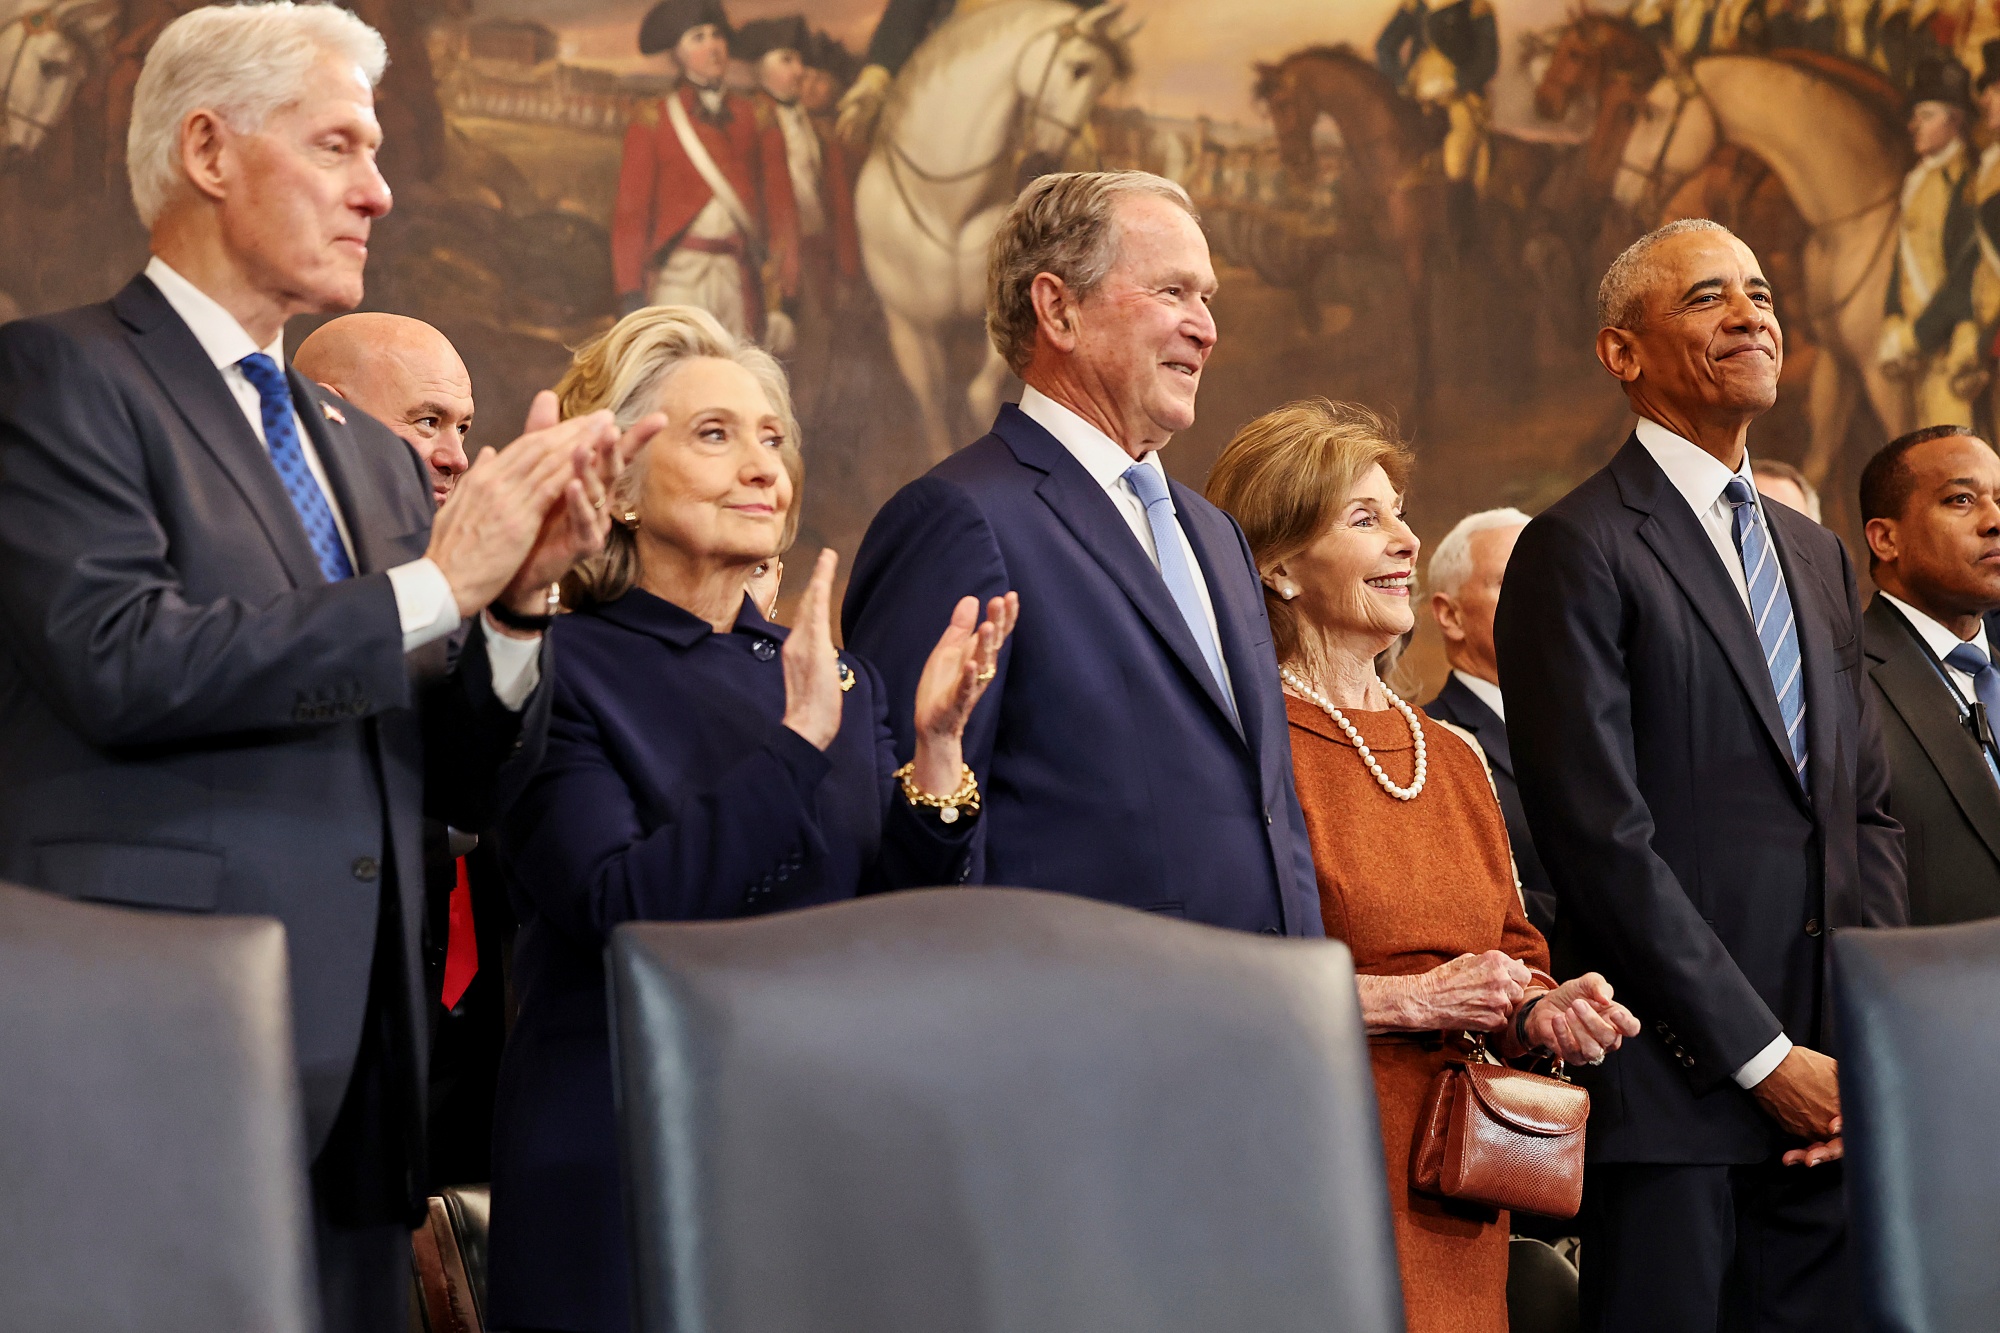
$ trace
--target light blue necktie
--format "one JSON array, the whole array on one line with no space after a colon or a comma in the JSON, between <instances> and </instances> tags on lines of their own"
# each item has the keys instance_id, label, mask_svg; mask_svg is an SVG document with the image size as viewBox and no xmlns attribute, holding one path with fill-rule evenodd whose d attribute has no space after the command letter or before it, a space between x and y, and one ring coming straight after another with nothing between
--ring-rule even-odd
<instances>
[{"instance_id":1,"label":"light blue necktie","mask_svg":"<svg viewBox=\"0 0 2000 1333\"><path fill-rule=\"evenodd\" d=\"M1738 476L1730 480L1724 494L1734 507L1734 537L1745 572L1752 615L1793 755L1798 778L1804 784L1808 757L1801 658L1793 607L1780 574L1778 562L1749 482Z\"/></svg>"},{"instance_id":2,"label":"light blue necktie","mask_svg":"<svg viewBox=\"0 0 2000 1333\"><path fill-rule=\"evenodd\" d=\"M2000 668L1995 667L1984 650L1974 642L1958 644L1944 659L1946 664L1972 677L1975 695L1983 707L1989 727L2000 726ZM2000 768L1984 734L1978 740L1990 770L2000 782Z\"/></svg>"},{"instance_id":3,"label":"light blue necktie","mask_svg":"<svg viewBox=\"0 0 2000 1333\"><path fill-rule=\"evenodd\" d=\"M1121 476L1142 501L1158 554L1160 573L1229 708L1232 720L1239 720L1228 688L1219 647L1204 610L1195 581L1197 576L1186 556L1170 490L1161 471L1143 461L1128 468Z\"/></svg>"},{"instance_id":4,"label":"light blue necktie","mask_svg":"<svg viewBox=\"0 0 2000 1333\"><path fill-rule=\"evenodd\" d=\"M235 363L259 394L266 446L288 497L297 512L324 577L330 584L351 577L354 571L340 537L329 502L309 469L296 429L289 383L284 373L270 356L258 351Z\"/></svg>"}]
</instances>

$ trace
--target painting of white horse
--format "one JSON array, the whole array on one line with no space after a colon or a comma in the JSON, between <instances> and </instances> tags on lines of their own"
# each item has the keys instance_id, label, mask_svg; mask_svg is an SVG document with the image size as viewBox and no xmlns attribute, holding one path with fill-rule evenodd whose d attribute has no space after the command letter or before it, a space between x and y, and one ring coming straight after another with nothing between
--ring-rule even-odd
<instances>
[{"instance_id":1,"label":"painting of white horse","mask_svg":"<svg viewBox=\"0 0 2000 1333\"><path fill-rule=\"evenodd\" d=\"M0 0L0 109L5 119L4 147L0 147L0 171L15 165L33 153L66 112L71 98L97 52L101 37L118 16L119 0Z\"/></svg>"},{"instance_id":2,"label":"painting of white horse","mask_svg":"<svg viewBox=\"0 0 2000 1333\"><path fill-rule=\"evenodd\" d=\"M882 307L894 358L918 405L931 457L941 458L971 437L960 437L959 406L981 430L996 411L1007 368L989 346L970 381L952 371L983 338L988 244L1025 174L1057 167L1084 133L1101 92L1128 70L1125 42L1133 29L1116 27L1123 6L1111 3L1082 11L1059 0L999 0L977 7L965 4L920 45L893 85L855 190L856 224L866 273Z\"/></svg>"}]
</instances>

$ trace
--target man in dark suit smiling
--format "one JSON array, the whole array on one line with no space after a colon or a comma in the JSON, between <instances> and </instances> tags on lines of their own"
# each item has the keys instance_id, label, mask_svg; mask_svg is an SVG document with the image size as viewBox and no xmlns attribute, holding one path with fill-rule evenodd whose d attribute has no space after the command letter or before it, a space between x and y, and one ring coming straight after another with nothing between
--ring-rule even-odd
<instances>
[{"instance_id":1,"label":"man in dark suit smiling","mask_svg":"<svg viewBox=\"0 0 2000 1333\"><path fill-rule=\"evenodd\" d=\"M1827 939L1834 930L1905 922L1902 834L1886 809L1888 774L1872 700L1863 681L1857 580L1840 541L1799 513L1757 499L1746 444L1750 423L1773 404L1783 343L1770 288L1749 248L1714 222L1688 220L1644 236L1614 262L1600 286L1598 358L1623 385L1639 424L1612 462L1526 527L1511 558L1495 627L1510 739L1525 812L1559 898L1558 943L1574 968L1603 971L1648 1027L1589 1079L1593 1099L1581 1233L1583 1325L1589 1330L1840 1329L1852 1324L1845 1278L1839 1098L1828 1028Z\"/></svg>"},{"instance_id":2,"label":"man in dark suit smiling","mask_svg":"<svg viewBox=\"0 0 2000 1333\"><path fill-rule=\"evenodd\" d=\"M1192 422L1200 375L1217 335L1207 304L1216 286L1206 244L1184 191L1163 178L1132 172L1045 176L1022 193L994 240L987 327L995 345L1028 386L1019 406L1004 405L991 432L898 493L875 518L856 559L843 613L848 644L882 671L905 758L914 744L906 719L925 658L965 592L984 599L1018 589L1023 614L965 736L965 753L986 794L974 874L991 883L1059 890L1247 931L1321 935L1316 882L1293 784L1288 727L1257 571L1238 527L1220 511L1166 475L1158 451Z\"/></svg>"},{"instance_id":3,"label":"man in dark suit smiling","mask_svg":"<svg viewBox=\"0 0 2000 1333\"><path fill-rule=\"evenodd\" d=\"M405 1327L411 1223L421 1216L425 1007L418 947L422 911L421 814L474 830L491 818L508 764L532 764L547 725L541 638L550 581L603 538L602 486L657 421L621 440L605 415L556 425L552 396L537 405L535 430L467 472L452 505L435 514L421 462L383 426L284 367L285 319L357 304L372 221L389 210L372 95L386 56L376 32L332 4L195 8L161 32L135 89L128 159L135 202L151 232L152 262L110 302L7 325L0 345L0 877L68 896L167 910L275 915L286 930L327 1333Z\"/></svg>"}]
</instances>

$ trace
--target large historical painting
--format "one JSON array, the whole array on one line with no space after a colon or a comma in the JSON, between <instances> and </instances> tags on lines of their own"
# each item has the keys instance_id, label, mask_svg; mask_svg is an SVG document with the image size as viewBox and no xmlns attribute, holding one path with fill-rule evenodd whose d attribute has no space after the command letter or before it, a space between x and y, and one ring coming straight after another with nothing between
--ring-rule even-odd
<instances>
[{"instance_id":1,"label":"large historical painting","mask_svg":"<svg viewBox=\"0 0 2000 1333\"><path fill-rule=\"evenodd\" d=\"M1776 286L1788 350L1779 406L1753 432L1755 451L1799 464L1825 491L1828 522L1853 539L1858 460L1890 433L1940 419L1986 424L2000 266L1982 215L2000 180L1981 151L2000 115L1984 66L2000 35L2000 0L1641 0L1631 9L1538 0L1136 0L1094 7L1044 0L577 0L353 0L391 48L380 104L396 210L377 227L367 305L426 318L456 342L474 374L478 443L502 443L579 342L645 300L698 299L783 353L794 377L809 463L803 543L852 553L876 505L944 452L973 438L1014 385L981 336L985 242L1012 193L1037 171L1139 166L1180 180L1195 198L1217 257L1219 346L1206 371L1197 426L1169 446L1169 468L1197 486L1231 430L1262 409L1307 394L1359 399L1394 413L1419 447L1412 515L1429 540L1470 508L1544 505L1609 456L1627 421L1622 397L1591 356L1594 281L1622 244L1666 218L1710 215L1741 232ZM142 262L145 244L123 185L123 142L133 83L150 41L189 0L0 0L0 316L105 298ZM682 94L677 55L712 68L733 96ZM706 22L722 51L680 44Z\"/></svg>"}]
</instances>

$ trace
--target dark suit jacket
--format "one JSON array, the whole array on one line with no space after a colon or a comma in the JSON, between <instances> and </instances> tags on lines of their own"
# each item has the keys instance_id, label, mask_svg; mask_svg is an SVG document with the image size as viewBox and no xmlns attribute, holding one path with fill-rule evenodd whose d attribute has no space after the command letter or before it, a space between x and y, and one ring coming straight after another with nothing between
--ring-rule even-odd
<instances>
[{"instance_id":1,"label":"dark suit jacket","mask_svg":"<svg viewBox=\"0 0 2000 1333\"><path fill-rule=\"evenodd\" d=\"M716 634L705 621L640 589L612 603L578 612L558 623L554 714L544 763L506 817L496 841L520 916L515 972L521 1009L504 1057L495 1122L490 1321L499 1328L541 1327L624 1333L632 1326L603 961L609 932L622 921L729 919L851 898L856 892L962 882L973 821L949 829L932 815L916 813L894 788L896 762L880 677L850 654L856 684L843 698L842 727L824 752L784 727L783 628L766 622L747 599L732 634Z\"/></svg>"},{"instance_id":2,"label":"dark suit jacket","mask_svg":"<svg viewBox=\"0 0 2000 1333\"><path fill-rule=\"evenodd\" d=\"M1956 691L1943 678L1937 661L1896 607L1877 595L1864 616L1865 651L1890 769L1889 809L1905 830L1911 924L1934 925L2000 915L2000 792L1969 726L1962 720L1967 711Z\"/></svg>"},{"instance_id":3,"label":"dark suit jacket","mask_svg":"<svg viewBox=\"0 0 2000 1333\"><path fill-rule=\"evenodd\" d=\"M1471 732L1488 758L1505 822L1527 914L1545 938L1553 939L1556 914L1556 895L1536 849L1521 804L1505 722L1455 675L1449 675L1438 695L1423 707L1427 714Z\"/></svg>"},{"instance_id":4,"label":"dark suit jacket","mask_svg":"<svg viewBox=\"0 0 2000 1333\"><path fill-rule=\"evenodd\" d=\"M1237 929L1306 936L1322 935L1310 850L1294 789L1288 726L1261 592L1247 544L1231 519L1185 486L1172 483L1173 498L1210 590L1243 725L1239 731L1165 583L1109 497L1055 437L1009 403L987 435L903 489L877 514L856 557L843 610L846 642L882 670L903 757L913 752L912 705L921 669L961 596L1020 592L1021 617L966 733L966 753L985 794L974 877L987 883L1062 891Z\"/></svg>"},{"instance_id":5,"label":"dark suit jacket","mask_svg":"<svg viewBox=\"0 0 2000 1333\"><path fill-rule=\"evenodd\" d=\"M1781 504L1764 507L1795 612L1804 667L1809 791L1796 778L1774 691L1750 617L1698 519L1634 436L1609 464L1528 526L1511 558L1495 624L1512 751L1524 809L1560 900L1557 947L1567 970L1601 970L1645 1023L1645 1032L1591 1074L1590 1155L1597 1161L1716 1164L1762 1162L1780 1145L1777 1128L1731 1076L1778 1035L1827 1051L1826 943L1831 930L1905 923L1901 832L1887 811L1888 775L1872 701L1861 677L1860 617L1854 573L1839 539Z\"/></svg>"},{"instance_id":6,"label":"dark suit jacket","mask_svg":"<svg viewBox=\"0 0 2000 1333\"><path fill-rule=\"evenodd\" d=\"M398 1087L419 1090L427 1035L421 961L424 810L468 830L487 823L508 758L532 758L546 723L546 689L518 716L493 698L482 633L469 634L454 662L443 641L406 657L388 568L423 556L434 511L423 467L405 443L346 403L343 426L322 411L330 396L293 372L290 387L355 544L356 577L327 585L270 458L196 338L143 276L106 302L0 328L0 876L68 896L170 910L274 915L285 924L291 946L292 1018L312 1152L324 1146L357 1056L384 893L400 915Z\"/></svg>"}]
</instances>

